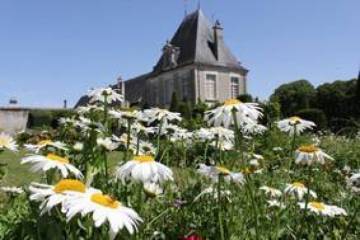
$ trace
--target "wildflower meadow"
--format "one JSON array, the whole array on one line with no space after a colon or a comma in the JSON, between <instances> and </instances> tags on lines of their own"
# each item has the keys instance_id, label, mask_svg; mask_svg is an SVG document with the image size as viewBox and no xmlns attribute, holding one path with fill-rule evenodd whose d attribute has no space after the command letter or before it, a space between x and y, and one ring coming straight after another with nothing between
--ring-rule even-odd
<instances>
[{"instance_id":1,"label":"wildflower meadow","mask_svg":"<svg viewBox=\"0 0 360 240\"><path fill-rule=\"evenodd\" d=\"M13 137L5 133L0 133L1 191L0 239L72 239L138 239L203 240L207 239L226 240L249 239L359 239L360 233L359 202L360 182L360 134L348 136L316 131L317 123L295 116L288 116L284 119L272 119L262 126L265 112L261 104L231 99L207 109L196 124L188 121L179 113L157 108L142 109L117 107L114 103L123 101L124 97L111 88L100 88L88 92L89 105L76 108L72 117L58 119L60 125L56 130L48 131L43 130L25 139L23 132ZM9 171L4 161L11 153L14 157L10 160L31 172L35 179L23 179L24 185L6 185L4 177L15 177L16 171Z\"/></svg>"}]
</instances>

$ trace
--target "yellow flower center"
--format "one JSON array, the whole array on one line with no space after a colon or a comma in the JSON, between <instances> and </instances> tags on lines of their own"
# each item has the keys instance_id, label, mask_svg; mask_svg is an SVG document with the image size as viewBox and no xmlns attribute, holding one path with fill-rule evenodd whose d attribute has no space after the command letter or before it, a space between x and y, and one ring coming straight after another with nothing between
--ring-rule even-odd
<instances>
[{"instance_id":1,"label":"yellow flower center","mask_svg":"<svg viewBox=\"0 0 360 240\"><path fill-rule=\"evenodd\" d=\"M77 180L69 179L63 179L56 184L53 190L53 191L57 193L61 193L65 191L73 191L80 192L84 193L86 189L85 185L81 182Z\"/></svg>"},{"instance_id":2,"label":"yellow flower center","mask_svg":"<svg viewBox=\"0 0 360 240\"><path fill-rule=\"evenodd\" d=\"M232 172L230 170L225 167L221 166L216 166L216 168L219 173L220 174L224 175L228 175Z\"/></svg>"},{"instance_id":3,"label":"yellow flower center","mask_svg":"<svg viewBox=\"0 0 360 240\"><path fill-rule=\"evenodd\" d=\"M53 141L49 140L43 140L39 142L38 141L37 145L40 146L50 145L53 144Z\"/></svg>"},{"instance_id":4,"label":"yellow flower center","mask_svg":"<svg viewBox=\"0 0 360 240\"><path fill-rule=\"evenodd\" d=\"M48 159L53 161L57 161L57 162L66 164L69 163L69 160L66 158L61 157L55 154L49 153L47 156Z\"/></svg>"},{"instance_id":5,"label":"yellow flower center","mask_svg":"<svg viewBox=\"0 0 360 240\"><path fill-rule=\"evenodd\" d=\"M140 155L136 156L133 158L134 160L139 162L140 163L147 163L154 162L154 158L150 155Z\"/></svg>"},{"instance_id":6,"label":"yellow flower center","mask_svg":"<svg viewBox=\"0 0 360 240\"><path fill-rule=\"evenodd\" d=\"M245 167L242 171L243 174L247 174L248 175L254 173L255 169L253 168Z\"/></svg>"},{"instance_id":7,"label":"yellow flower center","mask_svg":"<svg viewBox=\"0 0 360 240\"><path fill-rule=\"evenodd\" d=\"M229 106L239 104L242 102L237 99L228 99L226 100L225 100L223 105L225 106Z\"/></svg>"},{"instance_id":8,"label":"yellow flower center","mask_svg":"<svg viewBox=\"0 0 360 240\"><path fill-rule=\"evenodd\" d=\"M310 206L316 209L321 211L325 210L325 205L323 203L319 202L312 201L314 202L309 202L309 206Z\"/></svg>"},{"instance_id":9,"label":"yellow flower center","mask_svg":"<svg viewBox=\"0 0 360 240\"><path fill-rule=\"evenodd\" d=\"M5 146L9 145L9 143L8 139L4 138L0 138L0 146Z\"/></svg>"},{"instance_id":10,"label":"yellow flower center","mask_svg":"<svg viewBox=\"0 0 360 240\"><path fill-rule=\"evenodd\" d=\"M294 187L301 188L305 188L305 185L303 183L299 182L296 182L292 183L293 188Z\"/></svg>"},{"instance_id":11,"label":"yellow flower center","mask_svg":"<svg viewBox=\"0 0 360 240\"><path fill-rule=\"evenodd\" d=\"M115 209L119 207L122 204L108 195L105 195L100 193L96 193L92 195L90 199L91 199L91 201L98 204L106 207Z\"/></svg>"},{"instance_id":12,"label":"yellow flower center","mask_svg":"<svg viewBox=\"0 0 360 240\"><path fill-rule=\"evenodd\" d=\"M301 118L297 116L294 116L289 118L290 119L290 123L294 125L299 124L301 120Z\"/></svg>"},{"instance_id":13,"label":"yellow flower center","mask_svg":"<svg viewBox=\"0 0 360 240\"><path fill-rule=\"evenodd\" d=\"M300 152L311 153L317 152L320 149L313 145L304 145L302 146L298 149Z\"/></svg>"}]
</instances>

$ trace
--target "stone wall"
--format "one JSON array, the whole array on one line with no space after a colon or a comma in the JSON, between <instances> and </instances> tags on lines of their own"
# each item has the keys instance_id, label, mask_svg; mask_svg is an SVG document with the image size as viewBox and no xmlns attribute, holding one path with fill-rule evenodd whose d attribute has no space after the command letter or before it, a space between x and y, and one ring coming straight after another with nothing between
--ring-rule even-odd
<instances>
[{"instance_id":1,"label":"stone wall","mask_svg":"<svg viewBox=\"0 0 360 240\"><path fill-rule=\"evenodd\" d=\"M176 92L179 100L186 99L190 101L196 101L195 92L194 69L191 67L184 67L172 71L166 72L154 77L148 79L146 85L146 101L150 106L154 106L167 107L170 105L173 92Z\"/></svg>"},{"instance_id":2,"label":"stone wall","mask_svg":"<svg viewBox=\"0 0 360 240\"><path fill-rule=\"evenodd\" d=\"M197 98L200 98L202 101L209 102L206 95L206 74L216 74L216 101L222 102L232 97L231 94L231 77L239 77L239 90L238 95L246 93L246 76L236 72L226 71L222 71L218 69L202 69L196 70L195 74L196 78L197 88Z\"/></svg>"},{"instance_id":3,"label":"stone wall","mask_svg":"<svg viewBox=\"0 0 360 240\"><path fill-rule=\"evenodd\" d=\"M0 131L4 131L8 133L13 134L26 130L29 114L29 110L27 109L15 108L0 108Z\"/></svg>"}]
</instances>

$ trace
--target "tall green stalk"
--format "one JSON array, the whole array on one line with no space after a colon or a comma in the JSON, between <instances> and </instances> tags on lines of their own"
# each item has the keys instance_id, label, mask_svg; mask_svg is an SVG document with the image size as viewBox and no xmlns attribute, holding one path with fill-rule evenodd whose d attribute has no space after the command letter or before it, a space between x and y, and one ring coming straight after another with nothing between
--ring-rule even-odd
<instances>
[{"instance_id":1,"label":"tall green stalk","mask_svg":"<svg viewBox=\"0 0 360 240\"><path fill-rule=\"evenodd\" d=\"M157 140L157 149L156 156L159 154L160 150L160 141L161 133L163 125L163 123L164 119L162 117L159 124L159 126Z\"/></svg>"},{"instance_id":2,"label":"tall green stalk","mask_svg":"<svg viewBox=\"0 0 360 240\"><path fill-rule=\"evenodd\" d=\"M127 161L128 159L129 150L130 146L131 136L130 137L131 131L131 120L129 117L127 120L127 137L126 150L124 156L124 161Z\"/></svg>"},{"instance_id":3,"label":"tall green stalk","mask_svg":"<svg viewBox=\"0 0 360 240\"><path fill-rule=\"evenodd\" d=\"M258 226L259 228L258 219L257 204L256 206L254 195L253 196L252 184L250 180L250 176L248 175L246 175L246 181L245 185L249 195L252 207L253 218L255 219L255 229L256 239L259 239L259 233Z\"/></svg>"},{"instance_id":4,"label":"tall green stalk","mask_svg":"<svg viewBox=\"0 0 360 240\"><path fill-rule=\"evenodd\" d=\"M292 164L292 158L294 157L296 144L296 139L297 133L296 135L297 127L298 126L294 125L294 131L291 145L290 158L288 166L289 175L290 173L290 172Z\"/></svg>"},{"instance_id":5,"label":"tall green stalk","mask_svg":"<svg viewBox=\"0 0 360 240\"><path fill-rule=\"evenodd\" d=\"M217 194L218 206L218 217L220 233L221 240L225 240L225 236L223 223L222 208L221 191L221 187L223 179L223 176L220 174L218 174Z\"/></svg>"},{"instance_id":6,"label":"tall green stalk","mask_svg":"<svg viewBox=\"0 0 360 240\"><path fill-rule=\"evenodd\" d=\"M346 237L351 226L352 226L353 222L357 216L360 209L360 204L356 201L355 201L357 205L356 209L355 210L351 216L350 220L347 225L346 228L343 233L341 239L346 239Z\"/></svg>"}]
</instances>

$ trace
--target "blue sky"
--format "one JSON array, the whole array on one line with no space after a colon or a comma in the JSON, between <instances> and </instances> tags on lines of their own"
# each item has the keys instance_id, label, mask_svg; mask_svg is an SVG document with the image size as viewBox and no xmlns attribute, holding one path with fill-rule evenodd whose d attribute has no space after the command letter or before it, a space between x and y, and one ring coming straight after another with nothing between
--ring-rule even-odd
<instances>
[{"instance_id":1,"label":"blue sky","mask_svg":"<svg viewBox=\"0 0 360 240\"><path fill-rule=\"evenodd\" d=\"M184 16L184 0L108 0L104 1L92 0L0 0L0 105L5 105L12 96L17 97L21 105L61 107L64 99L68 99L70 105L74 105L78 98L90 88L107 85L114 82L119 74L126 79L151 70L158 58L162 47L167 38L171 38ZM354 0L216 0L201 0L201 7L210 20L220 19L224 28L225 40L234 53L249 70L249 93L262 98L268 97L276 87L283 83L302 78L308 79L316 86L324 82L355 77L360 65L360 0ZM196 10L197 1L188 0L188 11Z\"/></svg>"}]
</instances>

